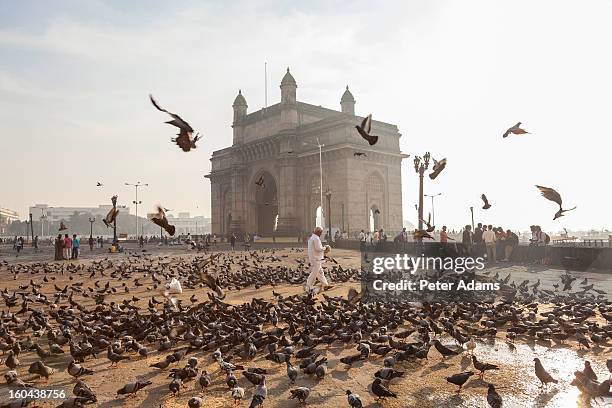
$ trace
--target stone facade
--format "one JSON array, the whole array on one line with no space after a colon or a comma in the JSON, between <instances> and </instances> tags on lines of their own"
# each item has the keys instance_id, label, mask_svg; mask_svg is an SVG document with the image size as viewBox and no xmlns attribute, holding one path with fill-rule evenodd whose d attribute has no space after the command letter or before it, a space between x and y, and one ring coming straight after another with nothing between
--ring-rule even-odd
<instances>
[{"instance_id":1,"label":"stone facade","mask_svg":"<svg viewBox=\"0 0 612 408\"><path fill-rule=\"evenodd\" d=\"M233 146L213 152L211 173L206 176L211 182L212 232L220 235L246 232L269 236L275 230L277 235L291 235L312 230L315 225L316 212L321 202L318 142L322 144L321 153L323 180L323 213L331 218L332 229L337 228L352 235L362 229L368 230L373 218L375 228L382 228L391 233L402 229L401 160L406 157L399 150L400 134L396 125L376 121L372 121L372 133L379 136L378 144L371 146L359 136L354 126L364 118L354 115L355 101L347 87L341 98L341 112L297 101L296 95L297 83L288 69L281 83L281 102L247 115L247 102L240 90L234 102ZM263 185L255 184L263 178ZM354 156L363 152L367 156ZM328 191L331 208L328 208Z\"/></svg>"}]
</instances>

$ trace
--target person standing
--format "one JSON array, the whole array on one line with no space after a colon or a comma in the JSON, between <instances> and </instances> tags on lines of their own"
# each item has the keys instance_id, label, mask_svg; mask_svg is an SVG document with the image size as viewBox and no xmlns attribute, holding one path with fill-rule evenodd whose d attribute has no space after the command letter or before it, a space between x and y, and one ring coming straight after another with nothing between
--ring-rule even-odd
<instances>
[{"instance_id":1,"label":"person standing","mask_svg":"<svg viewBox=\"0 0 612 408\"><path fill-rule=\"evenodd\" d=\"M447 244L448 242L448 238L447 227L445 226L443 226L441 231L440 232L440 242L443 244Z\"/></svg>"},{"instance_id":2,"label":"person standing","mask_svg":"<svg viewBox=\"0 0 612 408\"><path fill-rule=\"evenodd\" d=\"M91 236L90 235L88 242L90 249L90 251L93 251L94 243L94 238Z\"/></svg>"},{"instance_id":3,"label":"person standing","mask_svg":"<svg viewBox=\"0 0 612 408\"><path fill-rule=\"evenodd\" d=\"M316 227L313 232L313 233L308 241L308 254L310 265L310 273L306 281L305 290L310 293L313 289L313 286L316 280L319 280L323 286L323 290L329 288L328 282L323 272L322 265L324 254L330 250L330 248L327 244L324 248L321 242L320 237L323 232L322 227Z\"/></svg>"},{"instance_id":4,"label":"person standing","mask_svg":"<svg viewBox=\"0 0 612 408\"><path fill-rule=\"evenodd\" d=\"M15 248L17 252L16 257L18 257L22 249L23 249L24 243L23 237L19 237L16 241Z\"/></svg>"},{"instance_id":5,"label":"person standing","mask_svg":"<svg viewBox=\"0 0 612 408\"><path fill-rule=\"evenodd\" d=\"M37 235L36 235L33 240L33 243L35 251L38 252L38 241L39 239Z\"/></svg>"},{"instance_id":6,"label":"person standing","mask_svg":"<svg viewBox=\"0 0 612 408\"><path fill-rule=\"evenodd\" d=\"M75 259L74 260L78 259L80 247L80 240L75 233L74 235L73 233L72 244L72 250L71 259Z\"/></svg>"},{"instance_id":7,"label":"person standing","mask_svg":"<svg viewBox=\"0 0 612 408\"><path fill-rule=\"evenodd\" d=\"M378 251L379 246L380 234L378 230L375 230L372 239L372 244L374 248L374 251Z\"/></svg>"},{"instance_id":8,"label":"person standing","mask_svg":"<svg viewBox=\"0 0 612 408\"><path fill-rule=\"evenodd\" d=\"M362 229L359 234L358 236L360 248L360 252L365 252L366 248L366 235L363 229Z\"/></svg>"},{"instance_id":9,"label":"person standing","mask_svg":"<svg viewBox=\"0 0 612 408\"><path fill-rule=\"evenodd\" d=\"M485 244L487 257L487 262L491 262L496 263L496 237L492 225L489 225L487 230L484 231L482 235Z\"/></svg>"},{"instance_id":10,"label":"person standing","mask_svg":"<svg viewBox=\"0 0 612 408\"><path fill-rule=\"evenodd\" d=\"M478 224L473 234L474 255L480 257L484 256L483 245L483 241L482 236L484 231L483 228L482 223L478 223Z\"/></svg>"},{"instance_id":11,"label":"person standing","mask_svg":"<svg viewBox=\"0 0 612 408\"><path fill-rule=\"evenodd\" d=\"M505 246L505 256L504 261L508 262L509 261L511 256L514 251L514 249L518 246L519 240L518 235L514 233L509 229L506 231Z\"/></svg>"},{"instance_id":12,"label":"person standing","mask_svg":"<svg viewBox=\"0 0 612 408\"><path fill-rule=\"evenodd\" d=\"M230 242L231 250L234 251L235 251L236 237L234 233L232 233L230 237Z\"/></svg>"},{"instance_id":13,"label":"person standing","mask_svg":"<svg viewBox=\"0 0 612 408\"><path fill-rule=\"evenodd\" d=\"M55 260L62 260L63 258L63 240L61 234L58 234L57 238L56 238L54 243L55 253Z\"/></svg>"},{"instance_id":14,"label":"person standing","mask_svg":"<svg viewBox=\"0 0 612 408\"><path fill-rule=\"evenodd\" d=\"M67 260L71 259L72 247L72 241L68 234L65 234L64 241L64 253L63 255L65 260Z\"/></svg>"},{"instance_id":15,"label":"person standing","mask_svg":"<svg viewBox=\"0 0 612 408\"><path fill-rule=\"evenodd\" d=\"M471 225L466 225L463 232L462 237L462 242L464 250L467 256L471 256L472 250L473 238L473 234L471 230Z\"/></svg>"}]
</instances>

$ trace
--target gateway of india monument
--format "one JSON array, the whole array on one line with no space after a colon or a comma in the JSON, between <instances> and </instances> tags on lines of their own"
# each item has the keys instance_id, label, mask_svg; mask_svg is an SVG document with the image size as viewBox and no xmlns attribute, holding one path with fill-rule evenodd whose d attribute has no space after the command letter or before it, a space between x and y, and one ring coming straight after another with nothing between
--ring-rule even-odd
<instances>
[{"instance_id":1,"label":"gateway of india monument","mask_svg":"<svg viewBox=\"0 0 612 408\"><path fill-rule=\"evenodd\" d=\"M322 208L326 229L331 219L332 231L346 232L352 237L361 230L384 229L390 237L402 228L401 162L406 156L400 152L399 141L401 136L396 125L372 120L372 134L379 136L378 144L371 146L359 135L355 127L364 118L355 114L355 100L347 86L341 98L339 111L298 101L296 81L288 69L280 84L281 102L248 114L246 100L240 90L233 103L233 146L213 152L211 173L205 176L211 180L211 199L212 233L219 235L253 233L263 236L294 236L312 231Z\"/></svg>"}]
</instances>

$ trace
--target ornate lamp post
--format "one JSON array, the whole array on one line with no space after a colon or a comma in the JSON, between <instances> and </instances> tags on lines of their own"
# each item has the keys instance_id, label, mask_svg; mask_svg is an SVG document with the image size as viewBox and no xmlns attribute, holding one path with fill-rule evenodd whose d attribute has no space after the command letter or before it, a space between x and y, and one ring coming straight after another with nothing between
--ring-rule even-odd
<instances>
[{"instance_id":1,"label":"ornate lamp post","mask_svg":"<svg viewBox=\"0 0 612 408\"><path fill-rule=\"evenodd\" d=\"M116 231L117 225L117 218L116 215L113 224L113 246L117 246L117 241L118 243L117 236L117 229ZM114 195L111 199L112 204L113 208L116 212L117 200L118 196Z\"/></svg>"},{"instance_id":2,"label":"ornate lamp post","mask_svg":"<svg viewBox=\"0 0 612 408\"><path fill-rule=\"evenodd\" d=\"M329 241L332 242L332 233L331 212L331 197L332 193L328 188L325 193L327 200L327 204L328 212L327 216L328 222L328 227Z\"/></svg>"},{"instance_id":3,"label":"ornate lamp post","mask_svg":"<svg viewBox=\"0 0 612 408\"><path fill-rule=\"evenodd\" d=\"M414 165L415 171L419 176L419 194L418 217L419 217L418 224L418 229L423 231L423 181L425 172L429 166L430 157L430 153L426 152L422 158L419 156L415 156L414 161ZM422 238L419 238L419 242L422 242Z\"/></svg>"}]
</instances>

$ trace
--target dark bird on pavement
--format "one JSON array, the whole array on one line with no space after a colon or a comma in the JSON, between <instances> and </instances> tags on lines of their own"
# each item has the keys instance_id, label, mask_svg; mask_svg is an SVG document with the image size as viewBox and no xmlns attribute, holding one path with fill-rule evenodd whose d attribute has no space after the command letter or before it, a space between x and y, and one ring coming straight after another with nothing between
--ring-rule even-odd
<instances>
[{"instance_id":1,"label":"dark bird on pavement","mask_svg":"<svg viewBox=\"0 0 612 408\"><path fill-rule=\"evenodd\" d=\"M554 379L544 368L539 358L534 358L535 366L535 373L537 377L541 382L541 388L549 383L558 383L558 380Z\"/></svg>"},{"instance_id":2,"label":"dark bird on pavement","mask_svg":"<svg viewBox=\"0 0 612 408\"><path fill-rule=\"evenodd\" d=\"M288 399L298 399L299 402L304 403L310 393L310 389L306 387L298 387L298 388L290 390L291 395Z\"/></svg>"},{"instance_id":3,"label":"dark bird on pavement","mask_svg":"<svg viewBox=\"0 0 612 408\"><path fill-rule=\"evenodd\" d=\"M488 200L485 194L482 194L481 197L482 201L483 199L484 204L482 208L485 209L485 210L490 208L491 206L491 205Z\"/></svg>"},{"instance_id":4,"label":"dark bird on pavement","mask_svg":"<svg viewBox=\"0 0 612 408\"><path fill-rule=\"evenodd\" d=\"M485 371L492 370L497 370L500 368L496 365L492 364L478 361L475 355L472 355L472 360L474 368L480 371L480 377L482 378L484 374Z\"/></svg>"},{"instance_id":5,"label":"dark bird on pavement","mask_svg":"<svg viewBox=\"0 0 612 408\"><path fill-rule=\"evenodd\" d=\"M206 370L203 370L199 379L198 382L201 388L207 388L212 382L212 381Z\"/></svg>"},{"instance_id":6,"label":"dark bird on pavement","mask_svg":"<svg viewBox=\"0 0 612 408\"><path fill-rule=\"evenodd\" d=\"M457 373L459 374L454 374L448 377L446 377L447 382L451 383L455 385L460 386L456 393L460 393L462 387L474 373L473 371L466 371L468 372Z\"/></svg>"},{"instance_id":7,"label":"dark bird on pavement","mask_svg":"<svg viewBox=\"0 0 612 408\"><path fill-rule=\"evenodd\" d=\"M536 186L545 198L558 204L560 209L555 213L553 220L555 220L563 216L565 212L571 211L577 208L576 206L570 209L564 210L562 207L562 199L559 193L552 188L536 185Z\"/></svg>"},{"instance_id":8,"label":"dark bird on pavement","mask_svg":"<svg viewBox=\"0 0 612 408\"><path fill-rule=\"evenodd\" d=\"M489 383L488 388L487 397L487 401L490 407L493 408L501 408L502 406L502 399L498 392L496 390L494 385Z\"/></svg>"},{"instance_id":9,"label":"dark bird on pavement","mask_svg":"<svg viewBox=\"0 0 612 408\"><path fill-rule=\"evenodd\" d=\"M129 360L130 358L129 356L116 353L111 345L109 345L107 349L107 358L111 361L111 365L108 367L116 366L119 361L125 360Z\"/></svg>"},{"instance_id":10,"label":"dark bird on pavement","mask_svg":"<svg viewBox=\"0 0 612 408\"><path fill-rule=\"evenodd\" d=\"M384 367L376 372L374 375L377 378L384 379L382 380L390 381L395 378L400 378L404 376L404 372L402 371L398 371L390 367Z\"/></svg>"},{"instance_id":11,"label":"dark bird on pavement","mask_svg":"<svg viewBox=\"0 0 612 408\"><path fill-rule=\"evenodd\" d=\"M589 361L586 361L584 362L585 366L583 372L584 375L591 380L596 381L598 379L596 374L593 370Z\"/></svg>"},{"instance_id":12,"label":"dark bird on pavement","mask_svg":"<svg viewBox=\"0 0 612 408\"><path fill-rule=\"evenodd\" d=\"M347 400L350 407L351 408L363 408L363 404L361 400L361 398L358 394L354 394L351 390L346 390Z\"/></svg>"},{"instance_id":13,"label":"dark bird on pavement","mask_svg":"<svg viewBox=\"0 0 612 408\"><path fill-rule=\"evenodd\" d=\"M371 389L373 394L376 395L378 400L388 397L397 398L397 394L394 393L382 384L383 379L382 381L380 378L375 378L373 383L371 385Z\"/></svg>"},{"instance_id":14,"label":"dark bird on pavement","mask_svg":"<svg viewBox=\"0 0 612 408\"><path fill-rule=\"evenodd\" d=\"M70 375L76 378L86 375L93 375L94 371L83 367L79 364L75 363L74 359L69 364L67 370Z\"/></svg>"},{"instance_id":15,"label":"dark bird on pavement","mask_svg":"<svg viewBox=\"0 0 612 408\"><path fill-rule=\"evenodd\" d=\"M436 161L436 160L432 158L434 163L432 173L429 174L430 179L435 179L445 168L447 164L447 160L448 159L444 158L439 161Z\"/></svg>"},{"instance_id":16,"label":"dark bird on pavement","mask_svg":"<svg viewBox=\"0 0 612 408\"><path fill-rule=\"evenodd\" d=\"M150 381L146 381L138 380L137 382L125 384L122 388L117 391L117 395L124 395L128 394L132 395L136 393L138 391L152 384L152 382Z\"/></svg>"},{"instance_id":17,"label":"dark bird on pavement","mask_svg":"<svg viewBox=\"0 0 612 408\"><path fill-rule=\"evenodd\" d=\"M439 340L435 339L434 338L433 343L433 344L436 349L443 357L454 356L458 355L461 353L459 351L451 349L443 345Z\"/></svg>"},{"instance_id":18,"label":"dark bird on pavement","mask_svg":"<svg viewBox=\"0 0 612 408\"><path fill-rule=\"evenodd\" d=\"M286 369L287 375L290 381L290 384L294 384L298 374L298 370L294 367L290 361L286 361Z\"/></svg>"},{"instance_id":19,"label":"dark bird on pavement","mask_svg":"<svg viewBox=\"0 0 612 408\"><path fill-rule=\"evenodd\" d=\"M157 206L157 212L152 218L151 216L151 221L165 230L169 235L174 236L175 232L175 225L170 225L166 216L164 210L161 206Z\"/></svg>"},{"instance_id":20,"label":"dark bird on pavement","mask_svg":"<svg viewBox=\"0 0 612 408\"><path fill-rule=\"evenodd\" d=\"M180 129L177 135L179 137L171 139L171 141L177 144L184 152L188 152L192 149L196 149L196 142L200 139L199 134L193 137L194 130L189 124L178 115L170 112L160 107L151 94L149 95L151 102L157 109L170 115L173 119L170 121L164 122L174 126Z\"/></svg>"},{"instance_id":21,"label":"dark bird on pavement","mask_svg":"<svg viewBox=\"0 0 612 408\"><path fill-rule=\"evenodd\" d=\"M371 130L372 115L370 114L364 118L360 125L355 126L358 132L361 136L364 139L371 145L375 145L378 140L378 136L372 135L370 134Z\"/></svg>"},{"instance_id":22,"label":"dark bird on pavement","mask_svg":"<svg viewBox=\"0 0 612 408\"><path fill-rule=\"evenodd\" d=\"M503 138L505 138L510 134L516 134L514 135L522 134L526 134L530 133L520 127L522 122L518 122L518 123L511 127L507 129L505 133L503 134Z\"/></svg>"}]
</instances>

